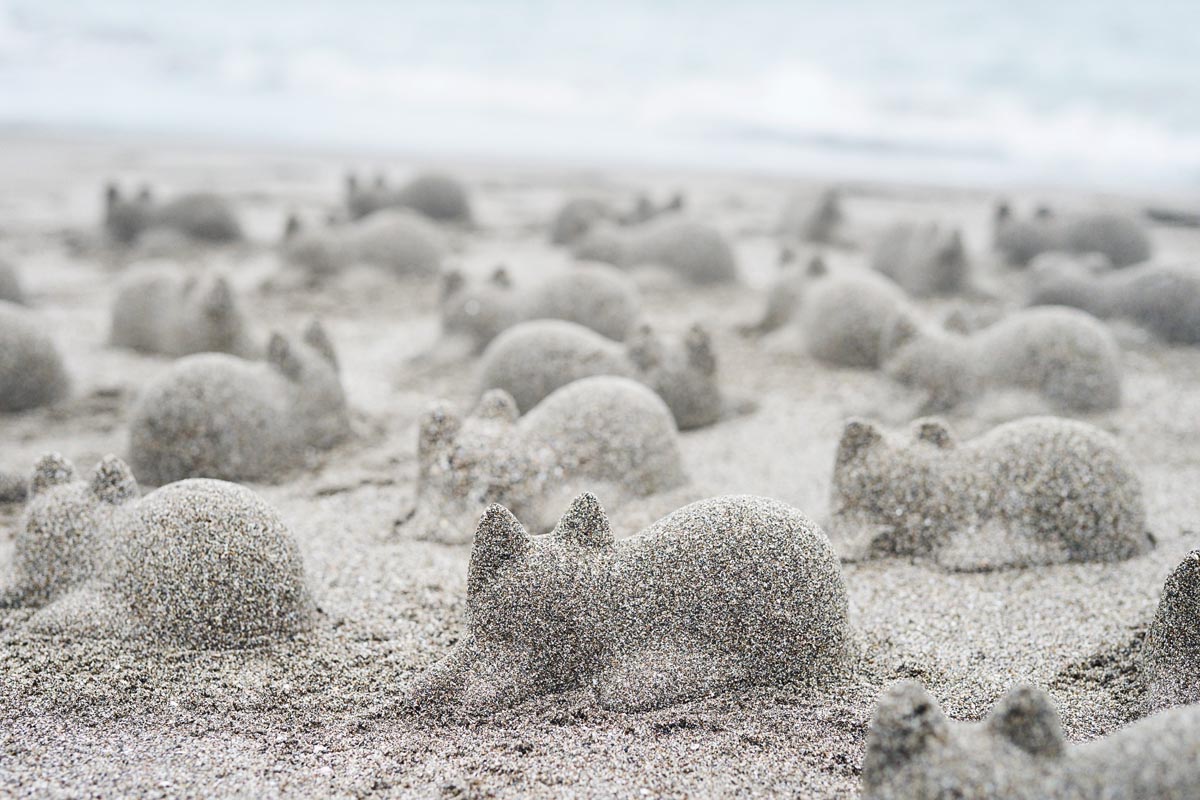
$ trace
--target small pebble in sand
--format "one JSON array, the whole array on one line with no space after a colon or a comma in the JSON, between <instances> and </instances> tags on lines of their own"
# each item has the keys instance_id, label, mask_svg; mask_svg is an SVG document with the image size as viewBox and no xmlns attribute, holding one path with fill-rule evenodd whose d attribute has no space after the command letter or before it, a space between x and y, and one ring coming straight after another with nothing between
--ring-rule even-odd
<instances>
[{"instance_id":1,"label":"small pebble in sand","mask_svg":"<svg viewBox=\"0 0 1200 800\"><path fill-rule=\"evenodd\" d=\"M32 620L34 627L53 618L56 627L81 633L89 630L137 632L150 640L178 646L213 648L238 647L299 633L312 626L313 610L297 546L276 512L252 491L234 484L211 480L189 480L170 484L142 498L130 469L119 459L108 455L85 480L77 478L72 464L53 453L39 460L30 483L31 496L14 541L14 582L4 597L8 603L43 608Z\"/></svg>"},{"instance_id":2,"label":"small pebble in sand","mask_svg":"<svg viewBox=\"0 0 1200 800\"><path fill-rule=\"evenodd\" d=\"M959 443L944 423L932 417L915 421L910 436L890 436L862 419L847 422L838 447L833 473L830 506L835 512L831 529L837 541L848 542L868 558L892 555L926 557L951 570L979 570L1067 562L1121 560L1147 552L1155 545L1147 526L1141 483L1125 451L1110 434L1080 421L1049 417L1031 417L1004 424L968 442Z\"/></svg>"},{"instance_id":3,"label":"small pebble in sand","mask_svg":"<svg viewBox=\"0 0 1200 800\"><path fill-rule=\"evenodd\" d=\"M271 338L265 362L250 361L226 354L203 354L184 357L153 379L142 391L131 413L130 449L132 465L140 480L155 486L190 477L212 477L230 480L272 480L301 465L309 449L329 449L347 436L350 430L349 415L332 344L319 322L312 322L299 342L274 333Z\"/></svg>"},{"instance_id":4,"label":"small pebble in sand","mask_svg":"<svg viewBox=\"0 0 1200 800\"><path fill-rule=\"evenodd\" d=\"M122 244L133 244L144 234L152 230L168 230L192 240L219 243L243 239L242 229L229 201L210 193L194 193L184 194L165 202L156 201L148 188L143 188L137 196L126 199L117 184L110 184L106 187L104 228L113 240Z\"/></svg>"},{"instance_id":5,"label":"small pebble in sand","mask_svg":"<svg viewBox=\"0 0 1200 800\"><path fill-rule=\"evenodd\" d=\"M46 326L36 315L22 307L0 300L0 412L17 412L51 404L65 397L70 389L70 382L57 346L45 330Z\"/></svg>"},{"instance_id":6,"label":"small pebble in sand","mask_svg":"<svg viewBox=\"0 0 1200 800\"><path fill-rule=\"evenodd\" d=\"M545 319L565 320L588 328L609 339L624 340L633 329L641 313L641 298L639 290L630 277L614 267L603 264L579 264L568 271L555 275L528 289L517 286L506 268L498 266L486 280L470 281L460 271L452 270L444 274L440 307L443 338L464 340L472 352L479 353L502 332L523 321Z\"/></svg>"},{"instance_id":7,"label":"small pebble in sand","mask_svg":"<svg viewBox=\"0 0 1200 800\"><path fill-rule=\"evenodd\" d=\"M519 412L525 413L553 391L582 378L597 375L612 375L633 378L649 386L667 403L681 431L715 424L720 418L724 407L711 340L705 328L695 324L678 343L666 343L648 326L642 326L623 345L577 324L560 320L543 319L519 324L503 333L485 349L480 366L479 390L502 389L515 399Z\"/></svg>"},{"instance_id":8,"label":"small pebble in sand","mask_svg":"<svg viewBox=\"0 0 1200 800\"><path fill-rule=\"evenodd\" d=\"M16 304L25 304L25 296L17 270L13 265L4 260L0 260L0 301L5 301Z\"/></svg>"},{"instance_id":9,"label":"small pebble in sand","mask_svg":"<svg viewBox=\"0 0 1200 800\"><path fill-rule=\"evenodd\" d=\"M1200 550L1194 550L1186 557L1165 581L1156 614L1146 637L1142 652L1143 670L1147 680L1147 701L1150 708L1200 703Z\"/></svg>"},{"instance_id":10,"label":"small pebble in sand","mask_svg":"<svg viewBox=\"0 0 1200 800\"><path fill-rule=\"evenodd\" d=\"M255 348L248 334L244 312L226 276L217 274L195 275L157 265L129 271L121 277L113 305L110 341L114 346L177 357L202 352L222 352L245 356L255 355Z\"/></svg>"},{"instance_id":11,"label":"small pebble in sand","mask_svg":"<svg viewBox=\"0 0 1200 800\"><path fill-rule=\"evenodd\" d=\"M393 208L409 209L437 222L471 223L472 213L467 190L464 184L453 176L435 172L419 174L401 187L390 187L383 175L377 176L372 185L362 185L354 174L346 176L346 207L351 219L360 219L381 210Z\"/></svg>"},{"instance_id":12,"label":"small pebble in sand","mask_svg":"<svg viewBox=\"0 0 1200 800\"><path fill-rule=\"evenodd\" d=\"M1061 250L1081 255L1095 253L1105 256L1114 267L1121 268L1147 261L1153 254L1153 247L1147 229L1141 221L1129 215L1111 212L1096 212L1059 216L1044 207L1031 218L1019 219L1005 203L997 207L994 223L994 246L1013 266L1026 267L1039 253Z\"/></svg>"},{"instance_id":13,"label":"small pebble in sand","mask_svg":"<svg viewBox=\"0 0 1200 800\"><path fill-rule=\"evenodd\" d=\"M1096 741L1074 746L1067 743L1051 698L1033 686L1018 686L1001 699L982 723L965 723L949 720L919 683L903 682L884 693L870 725L862 771L863 800L945 800L950 797L989 800L1194 800L1200 781L1200 705L1166 711L1140 721Z\"/></svg>"},{"instance_id":14,"label":"small pebble in sand","mask_svg":"<svg viewBox=\"0 0 1200 800\"><path fill-rule=\"evenodd\" d=\"M1091 412L1115 409L1121 402L1121 366L1119 346L1106 326L1088 313L1064 307L1043 307L1015 312L980 330L964 334L917 322L913 314L901 314L890 320L881 342L885 372L898 383L926 391L925 411L940 412L979 398L991 389L1017 389L1038 394L1061 412Z\"/></svg>"},{"instance_id":15,"label":"small pebble in sand","mask_svg":"<svg viewBox=\"0 0 1200 800\"><path fill-rule=\"evenodd\" d=\"M910 295L922 297L957 293L966 288L969 278L969 262L960 231L940 226L934 223L919 224L904 222L894 225L886 230L875 247L872 259L872 268L891 278Z\"/></svg>"},{"instance_id":16,"label":"small pebble in sand","mask_svg":"<svg viewBox=\"0 0 1200 800\"><path fill-rule=\"evenodd\" d=\"M381 211L353 222L309 229L295 216L288 217L281 249L286 262L316 280L333 276L359 265L376 268L400 278L433 276L440 272L446 245L443 234L431 222L410 210L396 208Z\"/></svg>"},{"instance_id":17,"label":"small pebble in sand","mask_svg":"<svg viewBox=\"0 0 1200 800\"><path fill-rule=\"evenodd\" d=\"M836 243L845 221L845 214L842 208L841 192L836 188L828 188L815 197L807 194L798 195L790 199L785 206L779 225L779 235L787 240L828 244Z\"/></svg>"},{"instance_id":18,"label":"small pebble in sand","mask_svg":"<svg viewBox=\"0 0 1200 800\"><path fill-rule=\"evenodd\" d=\"M1168 343L1200 344L1200 273L1195 266L1189 267L1146 264L1115 271L1099 272L1085 264L1059 261L1031 266L1031 305L1058 305L1075 307L1101 318L1119 317L1132 320Z\"/></svg>"},{"instance_id":19,"label":"small pebble in sand","mask_svg":"<svg viewBox=\"0 0 1200 800\"><path fill-rule=\"evenodd\" d=\"M642 268L657 268L686 283L704 285L736 283L739 279L735 256L726 236L710 225L674 215L669 215L638 226L623 228L607 225L597 225L577 243L574 252L578 259L606 262L627 270Z\"/></svg>"},{"instance_id":20,"label":"small pebble in sand","mask_svg":"<svg viewBox=\"0 0 1200 800\"><path fill-rule=\"evenodd\" d=\"M592 485L620 502L661 493L684 486L688 481L683 468L675 423L668 408L654 392L631 379L601 376L576 381L552 393L520 419L513 398L501 390L486 391L473 413L463 419L442 402L429 409L420 425L418 448L419 477L415 512L405 527L415 531L415 535L450 542L468 542L481 513L492 503L501 503L517 512L538 532L552 527L557 511L568 498Z\"/></svg>"},{"instance_id":21,"label":"small pebble in sand","mask_svg":"<svg viewBox=\"0 0 1200 800\"><path fill-rule=\"evenodd\" d=\"M592 688L601 707L623 711L649 710L717 692L734 683L775 684L797 676L824 676L852 658L846 593L838 560L821 530L798 510L771 499L732 495L693 503L670 514L631 538L615 542L608 518L593 494L578 495L550 534L532 537L508 509L494 504L485 511L476 530L468 574L466 639L409 687L405 701L439 712L449 704L478 715L500 710L536 696L580 688Z\"/></svg>"}]
</instances>

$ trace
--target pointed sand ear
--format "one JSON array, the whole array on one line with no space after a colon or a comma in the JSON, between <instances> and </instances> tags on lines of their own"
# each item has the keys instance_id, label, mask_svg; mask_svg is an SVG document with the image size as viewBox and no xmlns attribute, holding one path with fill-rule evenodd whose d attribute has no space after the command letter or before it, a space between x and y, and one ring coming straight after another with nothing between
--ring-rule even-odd
<instances>
[{"instance_id":1,"label":"pointed sand ear","mask_svg":"<svg viewBox=\"0 0 1200 800\"><path fill-rule=\"evenodd\" d=\"M591 492L585 492L574 499L569 507L560 519L554 531L558 538L580 546L593 547L603 547L613 544L614 538L608 518L597 498Z\"/></svg>"},{"instance_id":2,"label":"pointed sand ear","mask_svg":"<svg viewBox=\"0 0 1200 800\"><path fill-rule=\"evenodd\" d=\"M36 463L30 481L30 495L36 495L54 486L68 484L76 479L75 466L58 452L43 455Z\"/></svg>"},{"instance_id":3,"label":"pointed sand ear","mask_svg":"<svg viewBox=\"0 0 1200 800\"><path fill-rule=\"evenodd\" d=\"M1000 200L996 203L993 215L995 222L1004 222L1012 218L1012 211L1010 206L1007 201Z\"/></svg>"},{"instance_id":4,"label":"pointed sand ear","mask_svg":"<svg viewBox=\"0 0 1200 800\"><path fill-rule=\"evenodd\" d=\"M382 172L377 172L374 178L374 188L379 189L384 189L387 185L387 180L385 174Z\"/></svg>"},{"instance_id":5,"label":"pointed sand ear","mask_svg":"<svg viewBox=\"0 0 1200 800\"><path fill-rule=\"evenodd\" d=\"M1058 714L1046 693L1032 686L1022 685L1011 690L993 709L986 721L988 729L1031 755L1055 758L1063 755L1065 751L1065 740Z\"/></svg>"},{"instance_id":6,"label":"pointed sand ear","mask_svg":"<svg viewBox=\"0 0 1200 800\"><path fill-rule=\"evenodd\" d=\"M961 308L955 308L948 313L943 321L943 327L946 331L963 335L970 334L970 327L967 321L966 315Z\"/></svg>"},{"instance_id":7,"label":"pointed sand ear","mask_svg":"<svg viewBox=\"0 0 1200 800\"><path fill-rule=\"evenodd\" d=\"M292 380L298 380L303 372L303 366L287 339L281 334L277 332L272 332L268 345L268 361L284 376Z\"/></svg>"},{"instance_id":8,"label":"pointed sand ear","mask_svg":"<svg viewBox=\"0 0 1200 800\"><path fill-rule=\"evenodd\" d=\"M296 237L302 231L302 223L299 216L293 212L286 217L283 234L283 240L287 241Z\"/></svg>"},{"instance_id":9,"label":"pointed sand ear","mask_svg":"<svg viewBox=\"0 0 1200 800\"><path fill-rule=\"evenodd\" d=\"M929 443L942 449L947 449L956 444L952 433L944 421L936 418L924 418L914 421L913 426L913 436L917 441Z\"/></svg>"},{"instance_id":10,"label":"pointed sand ear","mask_svg":"<svg viewBox=\"0 0 1200 800\"><path fill-rule=\"evenodd\" d=\"M505 289L512 288L513 284L512 279L507 267L500 265L495 268L490 278L490 282L494 285Z\"/></svg>"},{"instance_id":11,"label":"pointed sand ear","mask_svg":"<svg viewBox=\"0 0 1200 800\"><path fill-rule=\"evenodd\" d=\"M90 482L90 490L99 499L113 505L118 505L139 496L138 484L127 464L119 458L111 454L104 457L93 470Z\"/></svg>"},{"instance_id":12,"label":"pointed sand ear","mask_svg":"<svg viewBox=\"0 0 1200 800\"><path fill-rule=\"evenodd\" d=\"M685 338L684 342L688 363L691 367L708 376L715 375L717 367L716 358L712 348L711 337L703 326L697 323L690 328Z\"/></svg>"},{"instance_id":13,"label":"pointed sand ear","mask_svg":"<svg viewBox=\"0 0 1200 800\"><path fill-rule=\"evenodd\" d=\"M148 203L152 201L153 197L153 192L149 184L143 184L139 189L137 197L138 202L143 203Z\"/></svg>"},{"instance_id":14,"label":"pointed sand ear","mask_svg":"<svg viewBox=\"0 0 1200 800\"><path fill-rule=\"evenodd\" d=\"M935 742L946 741L949 735L949 722L933 699L918 683L906 681L891 687L881 698L869 728L866 749L861 773L864 786L870 789L882 785L890 774L900 769L910 760L920 754Z\"/></svg>"},{"instance_id":15,"label":"pointed sand ear","mask_svg":"<svg viewBox=\"0 0 1200 800\"><path fill-rule=\"evenodd\" d=\"M641 324L628 338L626 342L626 352L637 369L647 371L657 367L663 361L662 344L649 324Z\"/></svg>"},{"instance_id":16,"label":"pointed sand ear","mask_svg":"<svg viewBox=\"0 0 1200 800\"><path fill-rule=\"evenodd\" d=\"M460 291L465 285L466 281L465 277L461 271L456 269L451 269L443 274L441 284L441 297L445 299Z\"/></svg>"},{"instance_id":17,"label":"pointed sand ear","mask_svg":"<svg viewBox=\"0 0 1200 800\"><path fill-rule=\"evenodd\" d=\"M485 392L471 415L478 418L489 419L506 422L514 422L519 418L520 413L515 401L509 393L501 389L492 388Z\"/></svg>"},{"instance_id":18,"label":"pointed sand ear","mask_svg":"<svg viewBox=\"0 0 1200 800\"><path fill-rule=\"evenodd\" d=\"M214 279L205 300L204 310L211 316L229 315L234 309L234 298L232 289L225 275L218 275Z\"/></svg>"},{"instance_id":19,"label":"pointed sand ear","mask_svg":"<svg viewBox=\"0 0 1200 800\"><path fill-rule=\"evenodd\" d=\"M530 546L530 538L524 527L508 509L498 504L493 504L485 510L478 523L468 569L468 596L475 594L486 586L504 565L522 556Z\"/></svg>"},{"instance_id":20,"label":"pointed sand ear","mask_svg":"<svg viewBox=\"0 0 1200 800\"><path fill-rule=\"evenodd\" d=\"M882 354L885 358L893 354L918 337L920 331L918 325L909 314L901 312L895 315L889 324L885 325L882 335L881 346Z\"/></svg>"},{"instance_id":21,"label":"pointed sand ear","mask_svg":"<svg viewBox=\"0 0 1200 800\"><path fill-rule=\"evenodd\" d=\"M851 460L865 450L882 441L883 436L875 425L867 421L853 418L846 422L839 444L837 454L837 463L841 464Z\"/></svg>"},{"instance_id":22,"label":"pointed sand ear","mask_svg":"<svg viewBox=\"0 0 1200 800\"><path fill-rule=\"evenodd\" d=\"M809 263L806 272L809 278L816 278L828 274L828 268L824 260L821 256L817 255L812 258Z\"/></svg>"},{"instance_id":23,"label":"pointed sand ear","mask_svg":"<svg viewBox=\"0 0 1200 800\"><path fill-rule=\"evenodd\" d=\"M1048 220L1054 216L1054 212L1050 206L1044 204L1037 207L1034 215L1037 220Z\"/></svg>"},{"instance_id":24,"label":"pointed sand ear","mask_svg":"<svg viewBox=\"0 0 1200 800\"><path fill-rule=\"evenodd\" d=\"M428 462L434 452L453 441L462 427L462 421L447 402L439 401L431 406L424 414L419 424L418 445L418 460L423 463Z\"/></svg>"},{"instance_id":25,"label":"pointed sand ear","mask_svg":"<svg viewBox=\"0 0 1200 800\"><path fill-rule=\"evenodd\" d=\"M324 327L319 320L313 319L309 323L303 335L303 341L321 355L336 371L340 367L335 349Z\"/></svg>"},{"instance_id":26,"label":"pointed sand ear","mask_svg":"<svg viewBox=\"0 0 1200 800\"><path fill-rule=\"evenodd\" d=\"M121 193L118 185L114 182L108 182L105 188L105 199L106 207L111 208L121 200Z\"/></svg>"},{"instance_id":27,"label":"pointed sand ear","mask_svg":"<svg viewBox=\"0 0 1200 800\"><path fill-rule=\"evenodd\" d=\"M344 184L347 192L351 194L356 193L358 189L358 179L356 174L349 170L345 175L344 180Z\"/></svg>"},{"instance_id":28,"label":"pointed sand ear","mask_svg":"<svg viewBox=\"0 0 1200 800\"><path fill-rule=\"evenodd\" d=\"M783 269L796 261L796 252L791 246L782 246L779 251L777 262L778 268Z\"/></svg>"}]
</instances>

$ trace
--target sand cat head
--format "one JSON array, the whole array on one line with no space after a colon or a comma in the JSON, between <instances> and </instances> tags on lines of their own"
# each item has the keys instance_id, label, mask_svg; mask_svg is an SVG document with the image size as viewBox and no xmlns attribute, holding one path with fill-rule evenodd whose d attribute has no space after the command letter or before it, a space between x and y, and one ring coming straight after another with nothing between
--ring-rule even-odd
<instances>
[{"instance_id":1,"label":"sand cat head","mask_svg":"<svg viewBox=\"0 0 1200 800\"><path fill-rule=\"evenodd\" d=\"M916 683L906 682L893 687L881 699L869 729L862 774L865 798L1010 796L1065 753L1065 741L1055 709L1044 692L1028 686L1018 686L1000 701L985 721L977 724L950 723L929 695Z\"/></svg>"},{"instance_id":2,"label":"sand cat head","mask_svg":"<svg viewBox=\"0 0 1200 800\"><path fill-rule=\"evenodd\" d=\"M96 577L107 542L101 527L119 508L140 496L138 486L128 466L112 454L101 460L84 480L79 479L72 464L55 452L42 457L36 464L30 482L30 494L15 541L13 562L17 594L22 603L41 605L80 583Z\"/></svg>"},{"instance_id":3,"label":"sand cat head","mask_svg":"<svg viewBox=\"0 0 1200 800\"><path fill-rule=\"evenodd\" d=\"M528 455L524 454L516 424L518 413L515 401L505 391L494 389L485 393L472 413L463 419L446 403L440 402L432 406L420 420L418 436L418 503L415 516L417 526L425 529L417 534L458 540L469 534L483 509L493 502L510 502L515 488L529 477Z\"/></svg>"},{"instance_id":4,"label":"sand cat head","mask_svg":"<svg viewBox=\"0 0 1200 800\"><path fill-rule=\"evenodd\" d=\"M488 278L482 281L469 281L458 271L450 271L443 280L440 312L443 333L453 336L465 336L479 352L500 333L518 321L520 299L507 268L499 265Z\"/></svg>"},{"instance_id":5,"label":"sand cat head","mask_svg":"<svg viewBox=\"0 0 1200 800\"><path fill-rule=\"evenodd\" d=\"M594 567L596 554L613 546L613 537L607 516L595 497L587 492L575 498L551 534L532 538L511 512L501 505L491 505L481 516L473 544L468 575L468 629L473 639L485 646L492 643L531 654L530 667L533 672L564 674L563 665L593 655L597 644L589 629L597 622L594 608L599 599L584 577Z\"/></svg>"},{"instance_id":6,"label":"sand cat head","mask_svg":"<svg viewBox=\"0 0 1200 800\"><path fill-rule=\"evenodd\" d=\"M311 445L324 448L344 438L349 430L349 415L345 396L338 372L338 360L330 339L319 321L313 320L306 329L301 341L294 341L278 333L272 333L268 346L267 362L296 389L293 395L297 417L306 430L306 439Z\"/></svg>"}]
</instances>

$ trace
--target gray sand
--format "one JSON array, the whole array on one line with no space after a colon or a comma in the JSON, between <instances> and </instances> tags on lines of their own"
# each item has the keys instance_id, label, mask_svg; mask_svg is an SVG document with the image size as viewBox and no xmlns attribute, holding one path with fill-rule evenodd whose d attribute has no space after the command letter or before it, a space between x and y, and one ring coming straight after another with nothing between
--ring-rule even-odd
<instances>
[{"instance_id":1,"label":"gray sand","mask_svg":"<svg viewBox=\"0 0 1200 800\"><path fill-rule=\"evenodd\" d=\"M405 714L362 722L464 638L469 549L413 538L398 522L415 501L417 422L430 401L443 396L461 407L472 399L475 379L469 364L417 375L398 365L438 336L435 288L336 280L312 294L251 295L256 326L294 331L319 312L338 347L342 379L362 437L326 453L279 484L253 486L296 538L317 612L309 633L255 648L194 649L142 640L108 641L29 630L30 608L0 609L0 795L133 796L857 797L869 726L881 693L900 679L917 679L954 720L981 720L1012 687L1028 682L1047 691L1059 713L1068 753L1129 726L1146 713L1139 642L1154 616L1166 578L1200 542L1200 437L1200 351L1169 347L1117 322L1125 384L1121 407L1087 417L1122 440L1140 482L1156 548L1137 558L963 574L896 557L842 564L850 620L864 657L849 677L741 687L650 712L629 714L602 709L588 688L542 696L488 717L452 722ZM8 211L3 246L21 270L77 384L75 400L0 418L0 470L25 472L43 452L59 450L81 465L127 448L127 403L167 364L105 345L113 273L74 252L58 233L63 228L94 229L99 209L95 190L122 160L174 187L244 186L262 200L245 208L246 230L261 254L214 251L207 258L236 276L275 268L274 245L289 210L311 219L333 204L345 158L319 156L5 139L0 166L13 179L0 185ZM732 332L761 307L761 297L722 287L644 294L645 314L664 330L682 330L701 317L713 335L724 384L759 398L759 412L678 437L682 465L712 493L775 497L820 523L828 518L831 468L845 417L902 406L908 394L875 371L828 368L804 351L784 356ZM506 262L520 284L563 269L562 252L547 245L547 222L563 199L597 188L581 175L477 166L466 171L481 226L462 254L474 274ZM690 213L727 231L747 281L761 286L775 270L778 245L769 235L794 184L737 176L614 174L612 184L686 188ZM968 243L987 242L993 201L983 193L880 186L844 197L847 216L868 231L917 213L962 225ZM963 443L1010 418L999 407L955 409L951 427ZM1200 248L1200 233L1154 228L1155 249L1172 264ZM0 571L10 565L22 507L0 504ZM1024 285L998 270L1002 312L1022 304ZM598 491L618 530L632 517L607 491ZM937 318L941 301L917 301L924 316ZM553 522L568 506L569 496L555 500ZM1107 753L1115 769L1132 760Z\"/></svg>"}]
</instances>

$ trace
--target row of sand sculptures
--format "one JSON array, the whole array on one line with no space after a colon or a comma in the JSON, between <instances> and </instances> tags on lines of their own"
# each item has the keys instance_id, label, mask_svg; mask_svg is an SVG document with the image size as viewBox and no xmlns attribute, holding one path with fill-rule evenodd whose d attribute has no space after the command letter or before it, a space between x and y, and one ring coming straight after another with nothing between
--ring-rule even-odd
<instances>
[{"instance_id":1,"label":"row of sand sculptures","mask_svg":"<svg viewBox=\"0 0 1200 800\"><path fill-rule=\"evenodd\" d=\"M800 511L772 499L728 495L686 505L630 538L615 540L608 517L593 494L577 496L548 534L533 536L502 504L488 506L476 526L467 579L467 631L462 641L371 716L487 714L540 695L589 687L605 708L634 713L752 684L781 684L799 678L820 679L852 666L859 652L838 559L823 531ZM317 624L298 549L279 514L253 492L236 484L207 479L181 480L142 496L127 465L110 456L82 479L65 459L51 454L37 463L16 541L14 582L4 594L4 604L35 607L24 631L210 648L261 646L303 634ZM1167 580L1141 654L1147 717L1095 743L1068 747L1050 698L1032 687L1016 687L981 724L951 722L917 683L900 683L882 696L868 733L861 777L868 798L941 798L949 788L969 797L1192 797L1200 775L1200 557L1191 553ZM862 455L863 425L851 423L838 456L839 465ZM930 422L917 429L917 447L946 448L943 429L929 441Z\"/></svg>"},{"instance_id":2,"label":"row of sand sculptures","mask_svg":"<svg viewBox=\"0 0 1200 800\"><path fill-rule=\"evenodd\" d=\"M758 335L785 326L798 329L812 356L835 365L883 369L891 377L926 394L925 411L944 411L999 387L1037 392L1060 414L1115 408L1121 397L1119 350L1111 333L1090 314L1133 316L1171 342L1200 339L1200 274L1152 264L1095 274L1086 271L1089 260L1050 252L1039 255L1032 303L1055 305L1018 311L973 332L933 325L884 272L850 269L830 271L819 257L804 266L788 265L770 293L766 313L745 332ZM697 325L676 341L658 334L642 321L638 286L620 267L587 263L521 292L502 268L485 281L471 282L454 270L444 273L441 307L443 338L428 355L436 361L482 353L479 389L504 388L524 412L565 383L593 374L625 375L643 381L668 402L681 429L701 427L748 407L723 397L716 379L717 360L708 331ZM122 279L113 304L111 340L115 345L176 356L218 352L253 360L280 350L278 340L265 345L249 330L240 300L225 278L158 269L132 269ZM51 403L64 396L70 384L56 346L37 320L14 303L22 298L14 269L0 269L0 288L7 286L9 301L0 303L0 335L6 357L0 365L0 410L14 411ZM697 265L718 259L736 276L731 251L715 231L700 235L693 224L664 211L640 227L678 232L654 263L675 265L680 274L694 275ZM236 383L248 367L225 362L221 371L210 357L203 367L182 364L173 379L187 384L189 371L202 371L214 381ZM1006 217L999 220L998 235L1014 224ZM333 400L336 393L324 388L315 395ZM241 472L230 477L249 479L263 476Z\"/></svg>"}]
</instances>

